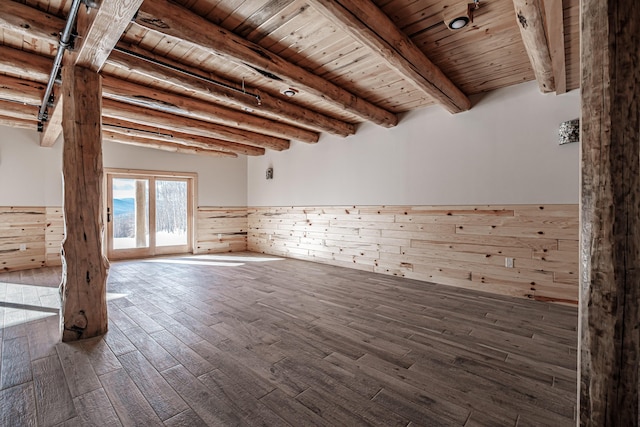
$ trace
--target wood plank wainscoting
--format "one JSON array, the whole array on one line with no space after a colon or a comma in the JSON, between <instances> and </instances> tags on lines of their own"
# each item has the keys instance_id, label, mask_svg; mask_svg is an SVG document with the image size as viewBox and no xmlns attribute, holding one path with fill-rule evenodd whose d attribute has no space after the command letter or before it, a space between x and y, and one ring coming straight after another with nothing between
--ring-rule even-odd
<instances>
[{"instance_id":1,"label":"wood plank wainscoting","mask_svg":"<svg viewBox=\"0 0 640 427\"><path fill-rule=\"evenodd\" d=\"M443 284L544 301L578 304L578 205L503 205L499 206L348 206L326 207L255 207L248 210L248 247L250 251L301 259ZM513 258L513 268L506 268L506 258Z\"/></svg>"},{"instance_id":2,"label":"wood plank wainscoting","mask_svg":"<svg viewBox=\"0 0 640 427\"><path fill-rule=\"evenodd\" d=\"M64 231L63 211L61 207L0 207L0 271L12 271L30 269L48 266L57 266L61 264L60 249ZM194 248L196 254L245 251L247 246L247 209L231 207L197 207L196 236ZM19 249L24 245L24 250Z\"/></svg>"},{"instance_id":3,"label":"wood plank wainscoting","mask_svg":"<svg viewBox=\"0 0 640 427\"><path fill-rule=\"evenodd\" d=\"M564 303L576 304L578 291L578 205L518 205L514 206L400 206L292 207L198 207L194 253L238 252L246 250L307 260L507 295ZM0 272L60 265L59 245L63 235L62 209L57 207L0 207ZM514 258L514 268L505 268L505 258ZM20 244L26 244L26 250L20 251Z\"/></svg>"},{"instance_id":4,"label":"wood plank wainscoting","mask_svg":"<svg viewBox=\"0 0 640 427\"><path fill-rule=\"evenodd\" d=\"M247 211L246 207L238 207L234 208L224 207L198 207L197 211L196 230L196 236L194 248L194 253L202 254L207 253L234 252L247 251Z\"/></svg>"},{"instance_id":5,"label":"wood plank wainscoting","mask_svg":"<svg viewBox=\"0 0 640 427\"><path fill-rule=\"evenodd\" d=\"M48 266L57 266L61 264L60 253L60 246L63 236L64 228L62 208L54 207L0 207L0 271L6 271L30 269Z\"/></svg>"}]
</instances>

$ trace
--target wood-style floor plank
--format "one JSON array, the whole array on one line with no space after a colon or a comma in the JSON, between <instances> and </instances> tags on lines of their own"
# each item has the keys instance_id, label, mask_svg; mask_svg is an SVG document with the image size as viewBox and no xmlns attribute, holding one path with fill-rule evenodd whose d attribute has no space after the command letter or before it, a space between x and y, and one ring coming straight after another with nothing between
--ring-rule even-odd
<instances>
[{"instance_id":1,"label":"wood-style floor plank","mask_svg":"<svg viewBox=\"0 0 640 427\"><path fill-rule=\"evenodd\" d=\"M33 369L34 385L38 415L38 425L49 427L63 422L76 416L75 407L73 403L60 361L57 355L53 355L45 358L39 359L33 362Z\"/></svg>"},{"instance_id":2,"label":"wood-style floor plank","mask_svg":"<svg viewBox=\"0 0 640 427\"><path fill-rule=\"evenodd\" d=\"M117 426L291 425L476 426L575 425L577 313L575 308L519 299L308 262L244 253L240 254L189 256L189 263L163 262L164 258L112 263L108 280L110 329L106 336L71 344L56 343L58 316L54 310L60 268L0 274L0 298L38 310L22 310L18 304L0 310L0 425Z\"/></svg>"},{"instance_id":3,"label":"wood-style floor plank","mask_svg":"<svg viewBox=\"0 0 640 427\"><path fill-rule=\"evenodd\" d=\"M77 421L79 425L86 426L118 427L122 425L112 405L103 388L100 388L77 397L73 400L78 416Z\"/></svg>"},{"instance_id":4,"label":"wood-style floor plank","mask_svg":"<svg viewBox=\"0 0 640 427\"><path fill-rule=\"evenodd\" d=\"M29 330L34 332L28 335L29 347L30 356L32 360L36 360L45 357L56 355L55 345L60 341L60 325L57 316L50 316L29 327Z\"/></svg>"},{"instance_id":5,"label":"wood-style floor plank","mask_svg":"<svg viewBox=\"0 0 640 427\"><path fill-rule=\"evenodd\" d=\"M101 388L101 384L92 366L90 359L84 351L81 342L73 343L59 343L56 347L65 375L68 386L72 397L76 397L97 389Z\"/></svg>"},{"instance_id":6,"label":"wood-style floor plank","mask_svg":"<svg viewBox=\"0 0 640 427\"><path fill-rule=\"evenodd\" d=\"M0 426L37 426L36 410L36 406L34 394L33 383L28 382L6 389L0 391Z\"/></svg>"},{"instance_id":7,"label":"wood-style floor plank","mask_svg":"<svg viewBox=\"0 0 640 427\"><path fill-rule=\"evenodd\" d=\"M295 399L290 399L281 389L276 389L260 399L262 402L280 417L286 420L291 426L332 426L330 420L323 419L322 417L311 410Z\"/></svg>"},{"instance_id":8,"label":"wood-style floor plank","mask_svg":"<svg viewBox=\"0 0 640 427\"><path fill-rule=\"evenodd\" d=\"M31 364L28 356L29 352L28 338L25 336L15 338L3 339L3 342L0 377L0 389L6 389L32 380L32 375Z\"/></svg>"},{"instance_id":9,"label":"wood-style floor plank","mask_svg":"<svg viewBox=\"0 0 640 427\"><path fill-rule=\"evenodd\" d=\"M156 369L147 361L141 353L136 351L119 356L120 361L125 370L149 403L161 420L165 420L174 416L188 409L187 405L180 397L173 388L171 388Z\"/></svg>"},{"instance_id":10,"label":"wood-style floor plank","mask_svg":"<svg viewBox=\"0 0 640 427\"><path fill-rule=\"evenodd\" d=\"M221 371L216 369L197 378L218 396L231 403L233 408L251 425L263 425L267 426L278 425L286 425L285 421L261 402L255 398L233 379Z\"/></svg>"},{"instance_id":11,"label":"wood-style floor plank","mask_svg":"<svg viewBox=\"0 0 640 427\"><path fill-rule=\"evenodd\" d=\"M109 331L103 337L105 341L108 345L115 356L118 356L136 350L135 346L119 328L110 322Z\"/></svg>"},{"instance_id":12,"label":"wood-style floor plank","mask_svg":"<svg viewBox=\"0 0 640 427\"><path fill-rule=\"evenodd\" d=\"M195 333L193 331L179 323L167 313L158 313L150 317L181 341L187 345L194 344L201 341L203 338Z\"/></svg>"},{"instance_id":13,"label":"wood-style floor plank","mask_svg":"<svg viewBox=\"0 0 640 427\"><path fill-rule=\"evenodd\" d=\"M107 344L103 336L90 339L82 340L80 344L85 353L88 357L95 373L99 376L122 367L118 359Z\"/></svg>"},{"instance_id":14,"label":"wood-style floor plank","mask_svg":"<svg viewBox=\"0 0 640 427\"><path fill-rule=\"evenodd\" d=\"M126 331L127 336L140 352L146 357L156 370L161 371L177 365L178 361L150 336L142 329L136 326Z\"/></svg>"},{"instance_id":15,"label":"wood-style floor plank","mask_svg":"<svg viewBox=\"0 0 640 427\"><path fill-rule=\"evenodd\" d=\"M162 423L148 402L123 368L100 376L100 380L109 399L123 425L144 427L147 426L161 426Z\"/></svg>"},{"instance_id":16,"label":"wood-style floor plank","mask_svg":"<svg viewBox=\"0 0 640 427\"><path fill-rule=\"evenodd\" d=\"M247 391L254 397L258 399L274 390L275 386L270 381L250 370L231 355L222 351L209 342L204 340L192 346L193 349L213 366L221 370L231 377L236 379L247 386Z\"/></svg>"},{"instance_id":17,"label":"wood-style floor plank","mask_svg":"<svg viewBox=\"0 0 640 427\"><path fill-rule=\"evenodd\" d=\"M164 423L166 427L206 427L207 425L193 410L189 409L165 421Z\"/></svg>"},{"instance_id":18,"label":"wood-style floor plank","mask_svg":"<svg viewBox=\"0 0 640 427\"><path fill-rule=\"evenodd\" d=\"M197 415L209 425L239 425L243 424L242 418L235 411L228 401L223 401L195 377L191 374L182 366L176 366L163 372L162 374L169 384L186 400Z\"/></svg>"},{"instance_id":19,"label":"wood-style floor plank","mask_svg":"<svg viewBox=\"0 0 640 427\"><path fill-rule=\"evenodd\" d=\"M214 368L211 364L169 332L165 330L152 334L152 337L180 363L195 376L199 376L214 369Z\"/></svg>"}]
</instances>

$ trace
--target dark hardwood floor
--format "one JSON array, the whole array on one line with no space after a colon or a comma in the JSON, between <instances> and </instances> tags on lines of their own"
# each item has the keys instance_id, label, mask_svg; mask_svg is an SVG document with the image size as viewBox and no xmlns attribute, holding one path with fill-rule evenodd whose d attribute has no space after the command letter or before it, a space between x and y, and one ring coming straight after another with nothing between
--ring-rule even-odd
<instances>
[{"instance_id":1,"label":"dark hardwood floor","mask_svg":"<svg viewBox=\"0 0 640 427\"><path fill-rule=\"evenodd\" d=\"M577 309L488 294L306 262L245 253L237 254L181 257L112 263L109 279L110 332L104 337L73 344L58 343L58 296L59 268L0 274L0 426L154 426L244 425L341 426L371 425L390 426L567 426L575 424Z\"/></svg>"}]
</instances>

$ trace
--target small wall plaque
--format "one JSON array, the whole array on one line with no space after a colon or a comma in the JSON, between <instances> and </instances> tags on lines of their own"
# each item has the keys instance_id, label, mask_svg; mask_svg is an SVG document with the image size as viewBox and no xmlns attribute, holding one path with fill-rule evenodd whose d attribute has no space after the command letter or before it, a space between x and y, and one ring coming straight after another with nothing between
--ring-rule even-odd
<instances>
[{"instance_id":1,"label":"small wall plaque","mask_svg":"<svg viewBox=\"0 0 640 427\"><path fill-rule=\"evenodd\" d=\"M574 119L561 123L559 129L559 144L561 145L580 141L579 140L580 132L580 126L579 119Z\"/></svg>"}]
</instances>

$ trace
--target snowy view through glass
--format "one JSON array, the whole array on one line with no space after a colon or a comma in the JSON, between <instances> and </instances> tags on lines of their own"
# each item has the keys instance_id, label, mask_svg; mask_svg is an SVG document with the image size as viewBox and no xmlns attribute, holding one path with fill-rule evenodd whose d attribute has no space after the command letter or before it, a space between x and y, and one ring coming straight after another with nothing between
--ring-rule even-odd
<instances>
[{"instance_id":1,"label":"snowy view through glass","mask_svg":"<svg viewBox=\"0 0 640 427\"><path fill-rule=\"evenodd\" d=\"M187 245L187 181L180 181L156 180L156 246Z\"/></svg>"},{"instance_id":2,"label":"snowy view through glass","mask_svg":"<svg viewBox=\"0 0 640 427\"><path fill-rule=\"evenodd\" d=\"M113 249L145 248L149 246L149 179L135 179L113 178ZM155 184L156 214L156 246L187 245L187 185L186 181L156 180Z\"/></svg>"}]
</instances>

